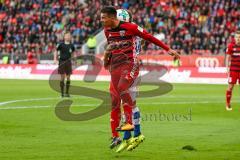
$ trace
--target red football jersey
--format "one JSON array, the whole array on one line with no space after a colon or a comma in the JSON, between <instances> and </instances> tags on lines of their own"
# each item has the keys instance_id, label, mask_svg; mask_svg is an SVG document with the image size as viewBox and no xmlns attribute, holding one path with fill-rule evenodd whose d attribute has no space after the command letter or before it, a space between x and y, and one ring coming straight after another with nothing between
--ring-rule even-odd
<instances>
[{"instance_id":1,"label":"red football jersey","mask_svg":"<svg viewBox=\"0 0 240 160\"><path fill-rule=\"evenodd\" d=\"M139 37L146 40L151 42L167 51L169 50L169 47L142 28L137 25L133 23L120 21L119 26L113 29L111 28L104 28L104 30L108 43L116 42L125 43L119 47L112 50L110 65L114 64L114 65L127 63L128 62L134 62L134 58L138 53L139 45L142 45L138 43L138 37Z\"/></svg>"},{"instance_id":2,"label":"red football jersey","mask_svg":"<svg viewBox=\"0 0 240 160\"><path fill-rule=\"evenodd\" d=\"M240 45L238 45L234 42L233 42L229 44L227 48L226 54L227 54L231 55L230 70L231 71L235 71L240 72Z\"/></svg>"}]
</instances>

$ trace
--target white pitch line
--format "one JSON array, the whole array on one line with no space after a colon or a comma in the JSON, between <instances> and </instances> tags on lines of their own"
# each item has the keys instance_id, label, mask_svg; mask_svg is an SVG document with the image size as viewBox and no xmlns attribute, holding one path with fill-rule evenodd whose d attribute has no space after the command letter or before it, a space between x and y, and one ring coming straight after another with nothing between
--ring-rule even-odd
<instances>
[{"instance_id":1,"label":"white pitch line","mask_svg":"<svg viewBox=\"0 0 240 160\"><path fill-rule=\"evenodd\" d=\"M2 106L8 104L19 102L25 102L34 101L49 100L62 100L62 98L58 97L60 98L56 97L53 97L49 98L40 98L26 99L12 100L10 101L0 102L0 106ZM85 98L87 97L78 97L76 96L71 98L76 99L80 99Z\"/></svg>"},{"instance_id":2,"label":"white pitch line","mask_svg":"<svg viewBox=\"0 0 240 160\"><path fill-rule=\"evenodd\" d=\"M24 106L13 106L15 107L10 107L0 108L0 110L9 110L22 109L26 109L39 108L48 108L51 106L28 106L30 107Z\"/></svg>"},{"instance_id":3,"label":"white pitch line","mask_svg":"<svg viewBox=\"0 0 240 160\"><path fill-rule=\"evenodd\" d=\"M193 98L197 98L198 99L203 98L201 99L208 98L206 99L213 98L211 99L218 98L226 98L223 96L210 96L200 95L194 96L188 95L190 96L186 95L170 95L164 96L166 95L162 95L158 96L148 97L148 99L163 98L170 98L174 99L179 98L188 98L186 99ZM144 98L138 97L139 99L143 99Z\"/></svg>"},{"instance_id":4,"label":"white pitch line","mask_svg":"<svg viewBox=\"0 0 240 160\"><path fill-rule=\"evenodd\" d=\"M10 101L0 102L0 106L13 103L20 102L38 101L41 100L39 101L44 100L56 100L54 99L59 100L57 99L61 100L61 98L55 97L52 97L48 98L40 98L26 99L12 100ZM162 95L164 96L159 96L149 97L146 99L159 98L159 97L166 98L174 98L172 99L181 98L199 98L197 99L201 98L205 98L203 97L210 98L223 98L223 96L201 96L203 95L195 96L189 96L185 95L187 96L179 95L181 96L169 95L166 96ZM78 99L83 99L83 98L85 99L86 97L83 97L75 96L71 98ZM140 98L138 99L144 99L142 98L138 97Z\"/></svg>"},{"instance_id":5,"label":"white pitch line","mask_svg":"<svg viewBox=\"0 0 240 160\"><path fill-rule=\"evenodd\" d=\"M60 99L58 98L37 98L35 99L24 99L20 100L22 99L18 100L14 100L2 102L0 102L0 106L13 103L19 102L23 102L36 101L43 100L47 100Z\"/></svg>"},{"instance_id":6,"label":"white pitch line","mask_svg":"<svg viewBox=\"0 0 240 160\"><path fill-rule=\"evenodd\" d=\"M220 104L218 103L223 103L225 102L207 101L204 101L200 102L162 102L146 103L136 103L139 105L163 105L176 104L174 105L183 104L203 104L216 103ZM54 106L28 106L30 107L25 106L21 106L17 107L18 106L12 106L14 107L10 107L0 108L0 110L8 110L23 109L32 109L45 108L49 108ZM88 106L90 107L97 106L97 104L82 104L78 105L72 105L72 107L77 107ZM240 102L240 101L232 101L235 102Z\"/></svg>"},{"instance_id":7,"label":"white pitch line","mask_svg":"<svg viewBox=\"0 0 240 160\"><path fill-rule=\"evenodd\" d=\"M190 102L185 101L179 102L180 101L170 102L153 102L149 103L143 102L139 102L136 104L141 105L167 105L171 104L175 105L182 104L201 104L218 103L224 103L224 101L218 101L214 100L216 101L188 101ZM38 98L30 99L14 100L2 102L0 102L0 106L2 106L8 104L19 102L27 102L34 101L51 100L56 100L54 99L63 100L60 98L56 97L53 97L49 98ZM49 108L54 106L16 106L8 107L10 106L2 108L0 108L0 110L5 110L22 109L41 108ZM80 107L84 106L88 106L93 107L91 106L95 106L99 105L95 103L93 104L89 103L81 104L81 103L78 105L71 105L76 107L76 106ZM83 97L75 96L71 99L80 99L85 98L87 97ZM172 98L174 97L170 95L168 96L164 96L164 98L168 97L172 97ZM235 102L240 102L240 101L232 101ZM188 98L191 98L191 96L188 96ZM177 95L176 98L179 98Z\"/></svg>"}]
</instances>

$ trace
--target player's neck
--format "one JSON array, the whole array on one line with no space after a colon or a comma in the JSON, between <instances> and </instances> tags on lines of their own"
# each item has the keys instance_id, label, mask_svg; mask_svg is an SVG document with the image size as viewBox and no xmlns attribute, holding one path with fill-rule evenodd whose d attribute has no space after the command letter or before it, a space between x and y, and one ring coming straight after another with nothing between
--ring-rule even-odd
<instances>
[{"instance_id":1,"label":"player's neck","mask_svg":"<svg viewBox=\"0 0 240 160\"><path fill-rule=\"evenodd\" d=\"M68 41L63 42L66 44L70 44L70 42Z\"/></svg>"},{"instance_id":2,"label":"player's neck","mask_svg":"<svg viewBox=\"0 0 240 160\"><path fill-rule=\"evenodd\" d=\"M113 26L110 28L114 29L118 27L119 27L120 23L120 21L119 20L115 20L113 23Z\"/></svg>"}]
</instances>

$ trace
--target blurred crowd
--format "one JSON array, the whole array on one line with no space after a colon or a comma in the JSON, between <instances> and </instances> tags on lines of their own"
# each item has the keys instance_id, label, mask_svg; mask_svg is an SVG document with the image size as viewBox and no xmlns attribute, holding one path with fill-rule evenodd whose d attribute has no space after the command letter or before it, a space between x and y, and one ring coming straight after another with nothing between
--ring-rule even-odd
<instances>
[{"instance_id":1,"label":"blurred crowd","mask_svg":"<svg viewBox=\"0 0 240 160\"><path fill-rule=\"evenodd\" d=\"M206 53L211 54L220 54L225 52L226 44L231 40L231 36L240 26L240 0L160 0L138 0L140 1L134 0L130 1L126 0L118 5L129 10L133 15L134 20L138 25L142 26L150 32L155 35L173 48L181 51L186 54L202 54ZM147 44L145 49L157 49L155 45Z\"/></svg>"},{"instance_id":2,"label":"blurred crowd","mask_svg":"<svg viewBox=\"0 0 240 160\"><path fill-rule=\"evenodd\" d=\"M200 52L215 54L220 54L225 52L226 44L230 39L232 33L238 28L240 28L240 0L149 0L114 0L112 1L106 0L29 0L0 0L0 54L10 54L17 55L26 54L29 52L36 54L47 54L52 53L56 45L61 39L64 31L70 31L73 36L73 42L77 48L81 48L81 46L89 36L95 34L101 29L100 16L101 7L105 5L112 5L118 8L128 9L133 15L134 22L143 27L158 38L171 46L172 48L180 50L186 54L192 54ZM144 49L158 49L156 46L146 43Z\"/></svg>"},{"instance_id":3,"label":"blurred crowd","mask_svg":"<svg viewBox=\"0 0 240 160\"><path fill-rule=\"evenodd\" d=\"M75 0L4 0L0 0L0 54L12 54L16 55L27 54L48 54L53 52L57 43L62 40L64 32L69 31L73 34L73 43L75 44L76 48L80 48L83 43L89 35L94 34L101 28L99 21L96 21L97 15L95 14L96 10L100 8L100 2L92 3L91 1Z\"/></svg>"}]
</instances>

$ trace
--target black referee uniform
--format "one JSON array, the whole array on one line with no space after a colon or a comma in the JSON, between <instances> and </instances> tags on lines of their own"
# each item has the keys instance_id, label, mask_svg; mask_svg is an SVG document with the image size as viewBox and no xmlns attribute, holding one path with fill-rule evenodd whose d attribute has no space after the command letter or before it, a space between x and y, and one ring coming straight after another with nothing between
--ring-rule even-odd
<instances>
[{"instance_id":1,"label":"black referee uniform","mask_svg":"<svg viewBox=\"0 0 240 160\"><path fill-rule=\"evenodd\" d=\"M58 69L58 73L62 75L62 74L71 75L72 73L72 65L71 60L72 54L73 54L75 50L74 45L70 43L69 44L63 43L61 43L57 45L58 56L59 64ZM69 94L70 80L67 80L66 85L66 94L64 95L64 89L65 83L64 85L64 80L62 81L60 81L61 94L63 98L64 96L69 97L70 96Z\"/></svg>"},{"instance_id":2,"label":"black referee uniform","mask_svg":"<svg viewBox=\"0 0 240 160\"><path fill-rule=\"evenodd\" d=\"M57 51L59 51L58 54L59 63L58 72L60 74L64 74L68 75L72 74L72 64L70 58L71 60L72 54L73 54L75 50L74 45L70 43L70 44L61 43L57 45Z\"/></svg>"}]
</instances>

